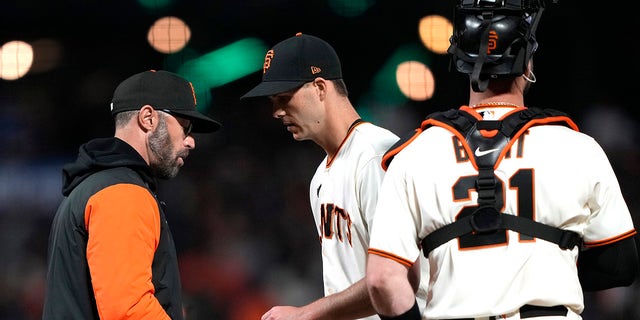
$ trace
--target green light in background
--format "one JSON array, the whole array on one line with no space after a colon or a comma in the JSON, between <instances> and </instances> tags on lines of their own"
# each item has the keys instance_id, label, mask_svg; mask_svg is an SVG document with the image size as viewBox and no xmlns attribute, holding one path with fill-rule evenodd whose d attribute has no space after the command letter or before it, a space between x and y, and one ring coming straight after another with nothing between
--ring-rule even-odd
<instances>
[{"instance_id":1,"label":"green light in background","mask_svg":"<svg viewBox=\"0 0 640 320\"><path fill-rule=\"evenodd\" d=\"M332 10L337 14L344 17L354 17L362 15L365 11L375 4L376 0L329 0L328 3Z\"/></svg>"},{"instance_id":2,"label":"green light in background","mask_svg":"<svg viewBox=\"0 0 640 320\"><path fill-rule=\"evenodd\" d=\"M358 111L365 118L371 119L375 121L376 110L399 107L403 105L407 99L398 86L396 79L396 68L403 62L411 60L422 62L426 65L430 65L431 58L430 53L420 44L411 43L400 46L396 50L373 77L371 88L358 100Z\"/></svg>"},{"instance_id":3,"label":"green light in background","mask_svg":"<svg viewBox=\"0 0 640 320\"><path fill-rule=\"evenodd\" d=\"M180 69L187 76L194 80L200 81L205 85L210 88L218 87L250 74L262 68L264 61L264 56L268 48L261 40L253 38L247 38L235 42L231 44L203 55L195 59L186 62Z\"/></svg>"},{"instance_id":4,"label":"green light in background","mask_svg":"<svg viewBox=\"0 0 640 320\"><path fill-rule=\"evenodd\" d=\"M193 83L198 98L202 103L199 102L199 109L206 109L211 103L210 89L221 86L241 78L262 69L265 54L268 49L267 45L261 40L254 38L245 38L221 48L197 57L191 58L188 50L184 53L172 58L173 62L184 61L177 68L177 73L182 75L188 79Z\"/></svg>"},{"instance_id":5,"label":"green light in background","mask_svg":"<svg viewBox=\"0 0 640 320\"><path fill-rule=\"evenodd\" d=\"M175 1L171 0L137 0L138 3L145 8L150 9L160 9L165 8L172 4Z\"/></svg>"}]
</instances>

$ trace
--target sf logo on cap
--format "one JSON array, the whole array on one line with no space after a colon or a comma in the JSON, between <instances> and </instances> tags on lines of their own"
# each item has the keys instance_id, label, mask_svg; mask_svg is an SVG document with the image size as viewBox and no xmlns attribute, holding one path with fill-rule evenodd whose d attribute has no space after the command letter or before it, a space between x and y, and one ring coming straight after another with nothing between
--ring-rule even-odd
<instances>
[{"instance_id":1,"label":"sf logo on cap","mask_svg":"<svg viewBox=\"0 0 640 320\"><path fill-rule=\"evenodd\" d=\"M266 72L270 67L271 62L274 56L274 52L272 48L271 50L268 51L265 56L265 59L263 67L263 73L267 73Z\"/></svg>"}]
</instances>

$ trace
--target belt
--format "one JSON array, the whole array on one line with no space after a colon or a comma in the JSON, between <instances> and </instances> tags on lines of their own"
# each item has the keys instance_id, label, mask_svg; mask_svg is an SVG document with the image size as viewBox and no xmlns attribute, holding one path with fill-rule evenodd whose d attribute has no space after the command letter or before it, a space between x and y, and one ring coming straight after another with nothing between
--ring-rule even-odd
<instances>
[{"instance_id":1,"label":"belt","mask_svg":"<svg viewBox=\"0 0 640 320\"><path fill-rule=\"evenodd\" d=\"M528 318L548 316L566 316L569 310L564 306L556 306L548 307L529 305L523 305L519 310L520 315L520 319L524 319ZM497 320L501 319L501 316L492 316L487 319L492 320ZM474 320L474 318L462 318L460 319L452 319L455 320Z\"/></svg>"}]
</instances>

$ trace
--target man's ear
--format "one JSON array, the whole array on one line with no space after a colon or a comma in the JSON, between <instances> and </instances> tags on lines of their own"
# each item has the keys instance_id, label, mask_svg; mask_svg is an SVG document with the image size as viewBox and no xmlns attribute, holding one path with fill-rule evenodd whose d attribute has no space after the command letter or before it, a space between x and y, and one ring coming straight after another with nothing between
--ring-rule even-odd
<instances>
[{"instance_id":1,"label":"man's ear","mask_svg":"<svg viewBox=\"0 0 640 320\"><path fill-rule=\"evenodd\" d=\"M138 121L138 125L145 131L151 131L156 126L158 121L157 116L157 112L149 105L144 105L139 111L137 119Z\"/></svg>"},{"instance_id":2,"label":"man's ear","mask_svg":"<svg viewBox=\"0 0 640 320\"><path fill-rule=\"evenodd\" d=\"M536 82L537 80L534 73L533 72L533 59L530 59L527 65L527 67L524 71L524 73L522 76L526 81L524 85L523 92L523 94L527 94L530 89L532 84Z\"/></svg>"},{"instance_id":3,"label":"man's ear","mask_svg":"<svg viewBox=\"0 0 640 320\"><path fill-rule=\"evenodd\" d=\"M313 84L317 89L319 93L321 98L324 98L326 95L328 83L328 80L325 79L321 77L318 77L314 79Z\"/></svg>"}]
</instances>

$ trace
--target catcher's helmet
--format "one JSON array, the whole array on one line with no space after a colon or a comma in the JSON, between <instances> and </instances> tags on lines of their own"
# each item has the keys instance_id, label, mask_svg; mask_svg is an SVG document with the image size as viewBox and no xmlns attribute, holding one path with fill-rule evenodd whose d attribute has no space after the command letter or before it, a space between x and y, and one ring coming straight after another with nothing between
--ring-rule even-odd
<instances>
[{"instance_id":1,"label":"catcher's helmet","mask_svg":"<svg viewBox=\"0 0 640 320\"><path fill-rule=\"evenodd\" d=\"M448 51L452 56L452 61L457 71L471 75L473 91L484 91L488 84L489 79L508 76L518 76L523 74L538 45L535 36L536 27L542 12L546 5L545 0L458 0L454 15L454 30L450 40L450 46ZM555 2L559 0L547 0Z\"/></svg>"}]
</instances>

